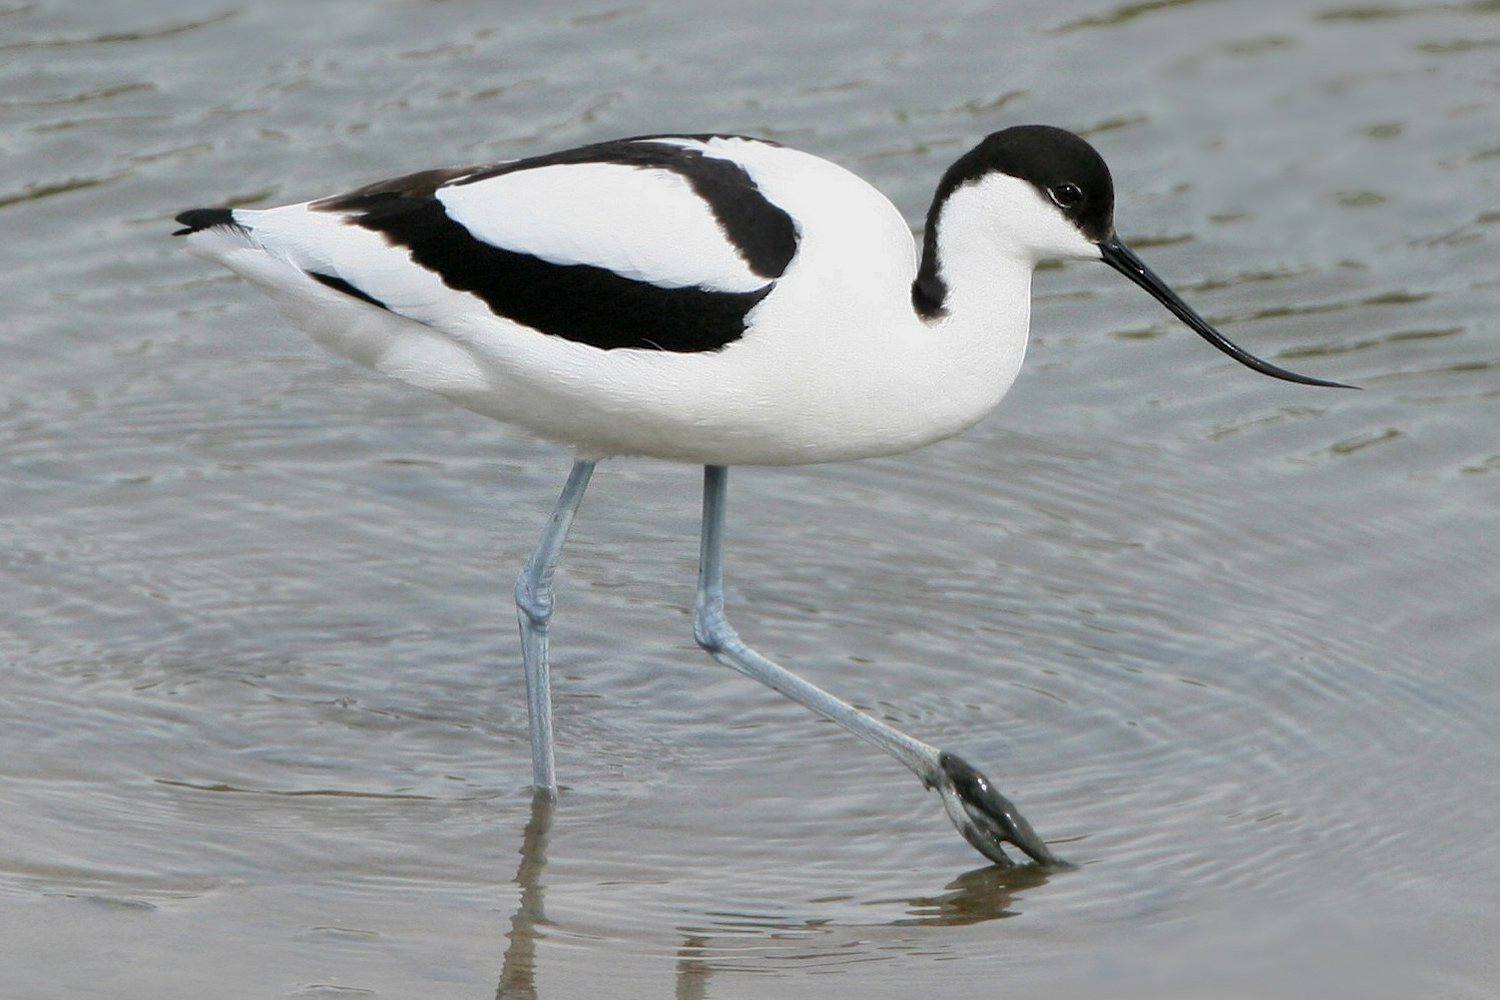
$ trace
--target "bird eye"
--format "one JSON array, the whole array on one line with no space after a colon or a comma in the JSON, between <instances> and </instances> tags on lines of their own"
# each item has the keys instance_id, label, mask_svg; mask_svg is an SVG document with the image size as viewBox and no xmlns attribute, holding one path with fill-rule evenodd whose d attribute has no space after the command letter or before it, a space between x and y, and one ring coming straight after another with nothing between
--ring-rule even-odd
<instances>
[{"instance_id":1,"label":"bird eye","mask_svg":"<svg viewBox=\"0 0 1500 1000\"><path fill-rule=\"evenodd\" d=\"M1063 183L1049 189L1049 193L1053 201L1062 208L1072 207L1082 200L1084 194L1078 185L1071 183Z\"/></svg>"}]
</instances>

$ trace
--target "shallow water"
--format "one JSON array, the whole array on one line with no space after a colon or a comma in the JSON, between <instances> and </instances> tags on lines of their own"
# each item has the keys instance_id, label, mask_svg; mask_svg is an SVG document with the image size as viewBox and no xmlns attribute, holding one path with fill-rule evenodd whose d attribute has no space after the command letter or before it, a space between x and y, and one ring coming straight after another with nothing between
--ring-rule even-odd
<instances>
[{"instance_id":1,"label":"shallow water","mask_svg":"<svg viewBox=\"0 0 1500 1000\"><path fill-rule=\"evenodd\" d=\"M559 4L511 11L470 2L0 2L0 657L0 997L213 997L1494 996L1496 957L1500 472L1500 212L1500 7L1492 1L1352 5L1346 1L853 5ZM1362 394L1308 389L1256 377L1205 346L1108 269L1078 264L1040 275L1028 369L1001 409L966 436L896 460L733 474L729 599L742 634L788 666L985 768L1080 870L1045 877L988 870L899 766L700 655L689 630L699 473L647 462L608 462L595 479L562 571L554 645L561 804L532 811L523 688L508 589L564 477L566 456L434 399L321 356L238 281L180 253L165 220L186 205L296 201L392 173L650 131L728 129L771 136L834 158L875 181L917 224L941 168L985 131L1025 121L1055 122L1089 134L1115 168L1121 233L1237 341L1293 368L1365 385Z\"/></svg>"}]
</instances>

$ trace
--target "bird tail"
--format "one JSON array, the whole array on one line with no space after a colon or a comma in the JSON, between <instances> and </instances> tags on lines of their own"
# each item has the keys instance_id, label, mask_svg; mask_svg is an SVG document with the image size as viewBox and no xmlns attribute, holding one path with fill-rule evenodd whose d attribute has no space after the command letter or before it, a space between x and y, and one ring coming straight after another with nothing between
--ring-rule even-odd
<instances>
[{"instance_id":1,"label":"bird tail","mask_svg":"<svg viewBox=\"0 0 1500 1000\"><path fill-rule=\"evenodd\" d=\"M184 211L175 216L175 220L185 228L174 231L172 235L187 235L218 227L225 227L247 233L248 227L236 220L234 211L226 208L198 208Z\"/></svg>"},{"instance_id":2,"label":"bird tail","mask_svg":"<svg viewBox=\"0 0 1500 1000\"><path fill-rule=\"evenodd\" d=\"M263 249L239 210L223 208L200 208L187 210L175 216L175 221L184 227L173 232L173 236L186 236L189 250L198 256L221 261L233 251L246 248Z\"/></svg>"}]
</instances>

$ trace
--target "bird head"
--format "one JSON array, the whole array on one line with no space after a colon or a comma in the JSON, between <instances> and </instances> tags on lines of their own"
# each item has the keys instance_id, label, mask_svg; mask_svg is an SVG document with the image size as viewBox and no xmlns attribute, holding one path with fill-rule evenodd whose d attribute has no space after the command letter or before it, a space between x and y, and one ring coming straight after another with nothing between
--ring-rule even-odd
<instances>
[{"instance_id":1,"label":"bird head","mask_svg":"<svg viewBox=\"0 0 1500 1000\"><path fill-rule=\"evenodd\" d=\"M1101 156L1082 137L1052 126L1032 125L1009 128L989 135L948 169L939 185L928 220L927 251L914 291L914 300L942 303L942 277L936 269L938 223L961 218L971 238L985 241L987 250L1035 265L1045 260L1071 259L1103 261L1150 294L1206 341L1247 367L1275 378L1311 385L1350 388L1342 384L1291 372L1253 355L1227 339L1175 293L1117 235L1114 222L1114 189L1110 171Z\"/></svg>"}]
</instances>

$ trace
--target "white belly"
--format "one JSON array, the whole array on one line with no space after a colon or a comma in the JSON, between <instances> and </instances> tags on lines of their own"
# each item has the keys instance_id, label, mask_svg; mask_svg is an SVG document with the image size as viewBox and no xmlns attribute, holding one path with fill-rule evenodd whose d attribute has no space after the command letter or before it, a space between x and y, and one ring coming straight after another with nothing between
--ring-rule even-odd
<instances>
[{"instance_id":1,"label":"white belly","mask_svg":"<svg viewBox=\"0 0 1500 1000\"><path fill-rule=\"evenodd\" d=\"M282 311L318 343L337 354L405 382L438 393L458 405L570 447L585 457L637 455L702 464L802 464L899 453L959 432L977 420L999 397L999 391L947 413L934 402L960 403L954 386L931 385L919 366L901 363L909 354L905 336L886 327L856 298L821 325L806 324L797 302L799 283L787 280L758 306L750 333L721 351L695 354L632 350L603 351L500 322L463 339L438 335L428 327L332 291L259 251L241 251L258 259L233 261L237 271L260 280ZM267 270L276 276L274 285L262 278ZM781 324L781 317L798 320L794 327Z\"/></svg>"}]
</instances>

